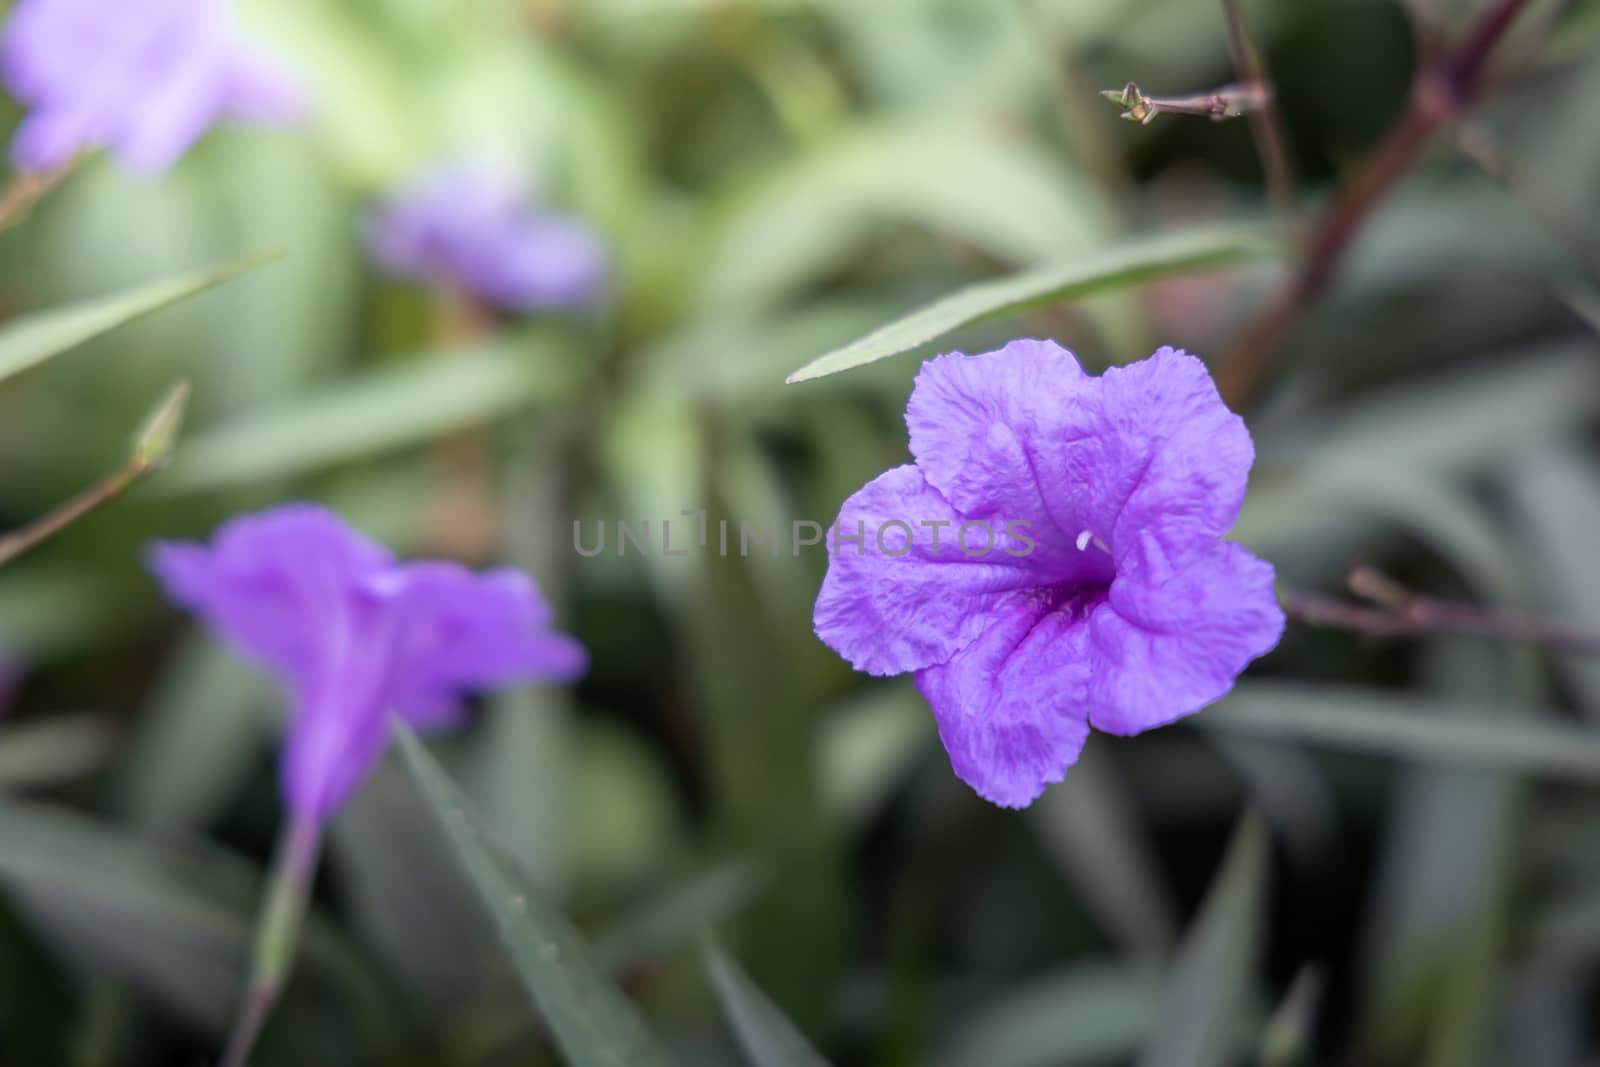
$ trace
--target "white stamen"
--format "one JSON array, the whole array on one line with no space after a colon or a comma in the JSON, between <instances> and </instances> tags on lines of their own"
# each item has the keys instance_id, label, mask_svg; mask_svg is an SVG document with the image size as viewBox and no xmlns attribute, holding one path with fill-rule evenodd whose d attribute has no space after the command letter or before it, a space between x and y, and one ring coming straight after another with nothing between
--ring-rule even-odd
<instances>
[{"instance_id":1,"label":"white stamen","mask_svg":"<svg viewBox=\"0 0 1600 1067\"><path fill-rule=\"evenodd\" d=\"M1094 537L1093 532L1085 528L1077 535L1076 542L1076 546L1079 551L1085 551Z\"/></svg>"}]
</instances>

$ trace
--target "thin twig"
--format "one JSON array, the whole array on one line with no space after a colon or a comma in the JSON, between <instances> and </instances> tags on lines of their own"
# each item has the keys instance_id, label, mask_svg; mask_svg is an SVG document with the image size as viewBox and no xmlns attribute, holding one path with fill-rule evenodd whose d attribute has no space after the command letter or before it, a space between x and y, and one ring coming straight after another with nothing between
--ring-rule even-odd
<instances>
[{"instance_id":1,"label":"thin twig","mask_svg":"<svg viewBox=\"0 0 1600 1067\"><path fill-rule=\"evenodd\" d=\"M296 815L285 833L274 866L272 882L261 914L250 981L218 1067L246 1067L258 1038L283 989L294 962L301 928L317 865L320 842L320 824L314 816Z\"/></svg>"},{"instance_id":2,"label":"thin twig","mask_svg":"<svg viewBox=\"0 0 1600 1067\"><path fill-rule=\"evenodd\" d=\"M1129 82L1120 90L1102 90L1100 96L1124 108L1121 118L1147 125L1159 114L1177 114L1209 118L1216 122L1240 117L1264 109L1270 103L1271 89L1263 83L1240 83L1202 92L1173 96L1157 96L1145 94L1136 83Z\"/></svg>"},{"instance_id":3,"label":"thin twig","mask_svg":"<svg viewBox=\"0 0 1600 1067\"><path fill-rule=\"evenodd\" d=\"M188 382L180 382L172 387L145 422L124 465L99 483L84 491L51 512L16 530L0 536L0 566L46 540L90 512L116 498L143 475L164 462L170 452L185 409L189 389Z\"/></svg>"},{"instance_id":4,"label":"thin twig","mask_svg":"<svg viewBox=\"0 0 1600 1067\"><path fill-rule=\"evenodd\" d=\"M1274 93L1269 90L1264 106L1248 112L1247 117L1264 173L1269 196L1277 216L1288 224L1295 218L1295 182L1286 147L1286 140ZM1222 0L1229 48L1236 75L1242 83L1271 87L1258 50L1250 36L1238 0Z\"/></svg>"},{"instance_id":5,"label":"thin twig","mask_svg":"<svg viewBox=\"0 0 1600 1067\"><path fill-rule=\"evenodd\" d=\"M39 172L24 171L16 172L0 193L0 231L23 220L44 195L57 185L70 171L73 163L69 162L47 171Z\"/></svg>"},{"instance_id":6,"label":"thin twig","mask_svg":"<svg viewBox=\"0 0 1600 1067\"><path fill-rule=\"evenodd\" d=\"M1455 119L1473 103L1482 89L1487 57L1529 0L1494 0L1457 46L1422 68L1415 79L1408 108L1347 185L1343 187L1311 235L1299 269L1238 342L1232 354L1217 368L1218 387L1230 406L1239 408L1249 400L1268 370L1271 357L1301 317L1321 295L1351 243L1377 205L1408 172L1442 126Z\"/></svg>"},{"instance_id":7,"label":"thin twig","mask_svg":"<svg viewBox=\"0 0 1600 1067\"><path fill-rule=\"evenodd\" d=\"M1280 590L1280 602L1288 615L1309 625L1379 635L1425 636L1432 635L1476 636L1495 640L1533 644L1557 651L1588 657L1600 657L1600 633L1554 620L1504 613L1468 604L1432 598L1409 589L1371 568L1359 568L1350 575L1350 590L1372 604L1361 604L1323 595L1293 590Z\"/></svg>"}]
</instances>

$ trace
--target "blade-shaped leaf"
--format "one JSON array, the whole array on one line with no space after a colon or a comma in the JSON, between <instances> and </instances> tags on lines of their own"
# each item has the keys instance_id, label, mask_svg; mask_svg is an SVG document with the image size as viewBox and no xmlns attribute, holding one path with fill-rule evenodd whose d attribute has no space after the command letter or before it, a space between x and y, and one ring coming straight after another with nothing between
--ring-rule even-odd
<instances>
[{"instance_id":1,"label":"blade-shaped leaf","mask_svg":"<svg viewBox=\"0 0 1600 1067\"><path fill-rule=\"evenodd\" d=\"M116 732L107 720L96 714L57 715L34 722L25 722L0 730L0 789L36 788L73 780L97 770L111 759L115 750Z\"/></svg>"},{"instance_id":2,"label":"blade-shaped leaf","mask_svg":"<svg viewBox=\"0 0 1600 1067\"><path fill-rule=\"evenodd\" d=\"M1276 247L1264 229L1248 226L1230 226L1165 233L1108 249L1099 254L974 285L915 311L850 344L819 357L787 378L791 384L841 372L910 350L962 327L1041 306L1173 275L1228 266L1270 254Z\"/></svg>"},{"instance_id":3,"label":"blade-shaped leaf","mask_svg":"<svg viewBox=\"0 0 1600 1067\"><path fill-rule=\"evenodd\" d=\"M1537 709L1514 709L1487 703L1404 696L1366 688L1283 683L1241 683L1229 697L1194 720L1200 726L1430 762L1500 769L1589 782L1600 781L1600 740L1590 731L1539 720L1551 714Z\"/></svg>"},{"instance_id":4,"label":"blade-shaped leaf","mask_svg":"<svg viewBox=\"0 0 1600 1067\"><path fill-rule=\"evenodd\" d=\"M767 996L734 960L708 940L703 949L705 966L717 998L742 1050L753 1067L827 1067L827 1062L811 1045L791 1020Z\"/></svg>"},{"instance_id":5,"label":"blade-shaped leaf","mask_svg":"<svg viewBox=\"0 0 1600 1067\"><path fill-rule=\"evenodd\" d=\"M1098 919L1120 944L1144 959L1162 959L1176 938L1171 906L1128 791L1105 753L1090 747L1082 753L1074 770L1058 787L1047 791L1029 814L1046 849Z\"/></svg>"},{"instance_id":6,"label":"blade-shaped leaf","mask_svg":"<svg viewBox=\"0 0 1600 1067\"><path fill-rule=\"evenodd\" d=\"M276 257L259 256L207 268L112 295L80 301L26 315L0 328L0 381L129 322L240 275Z\"/></svg>"},{"instance_id":7,"label":"blade-shaped leaf","mask_svg":"<svg viewBox=\"0 0 1600 1067\"><path fill-rule=\"evenodd\" d=\"M0 883L17 898L31 917L74 955L124 979L199 1024L221 1028L233 1010L248 951L249 925L242 902L236 908L198 892L193 883L209 881L218 873L237 886L245 874L237 869L217 870L99 826L63 810L8 799L0 805Z\"/></svg>"},{"instance_id":8,"label":"blade-shaped leaf","mask_svg":"<svg viewBox=\"0 0 1600 1067\"><path fill-rule=\"evenodd\" d=\"M660 893L614 923L593 941L592 956L605 969L612 972L630 963L657 958L684 944L692 944L700 933L737 915L758 895L765 881L757 865L749 861L731 861Z\"/></svg>"},{"instance_id":9,"label":"blade-shaped leaf","mask_svg":"<svg viewBox=\"0 0 1600 1067\"><path fill-rule=\"evenodd\" d=\"M1198 916L1187 934L1168 977L1159 1014L1159 1027L1138 1061L1140 1067L1220 1067L1230 1061L1241 1018L1251 1009L1266 884L1268 837L1263 820L1253 810L1244 817Z\"/></svg>"},{"instance_id":10,"label":"blade-shaped leaf","mask_svg":"<svg viewBox=\"0 0 1600 1067\"><path fill-rule=\"evenodd\" d=\"M1126 1060L1155 1024L1161 991L1159 972L1149 966L1097 963L1079 964L1008 991L957 1024L932 1060L935 1067L1085 1067Z\"/></svg>"},{"instance_id":11,"label":"blade-shaped leaf","mask_svg":"<svg viewBox=\"0 0 1600 1067\"><path fill-rule=\"evenodd\" d=\"M588 948L572 924L526 884L507 871L480 829L481 822L466 798L403 722L394 724L398 746L407 767L446 834L481 901L490 914L535 1005L540 1009L567 1061L577 1067L646 1067L670 1062L629 1002L590 960Z\"/></svg>"},{"instance_id":12,"label":"blade-shaped leaf","mask_svg":"<svg viewBox=\"0 0 1600 1067\"><path fill-rule=\"evenodd\" d=\"M225 489L296 475L416 443L509 413L558 389L566 377L558 362L537 354L486 351L443 358L424 357L401 369L378 372L300 400L291 406L194 434L184 442L162 483L167 492L180 493Z\"/></svg>"}]
</instances>

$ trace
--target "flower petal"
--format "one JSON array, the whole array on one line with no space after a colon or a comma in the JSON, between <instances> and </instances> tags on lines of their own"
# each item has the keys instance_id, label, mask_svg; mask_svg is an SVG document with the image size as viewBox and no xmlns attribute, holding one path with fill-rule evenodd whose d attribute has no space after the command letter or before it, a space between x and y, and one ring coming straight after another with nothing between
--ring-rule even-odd
<instances>
[{"instance_id":1,"label":"flower petal","mask_svg":"<svg viewBox=\"0 0 1600 1067\"><path fill-rule=\"evenodd\" d=\"M878 675L899 673L940 664L978 637L986 626L985 614L1039 584L1025 541L981 521L967 530L966 551L958 541L964 520L926 480L916 466L904 465L885 472L847 499L834 526L826 533L830 564L815 606L814 623L818 636L857 669ZM982 556L976 554L991 542L993 546Z\"/></svg>"},{"instance_id":2,"label":"flower petal","mask_svg":"<svg viewBox=\"0 0 1600 1067\"><path fill-rule=\"evenodd\" d=\"M112 140L119 162L134 172L147 175L158 174L170 168L208 129L219 117L223 104L219 90L220 70L213 59L196 57L174 67L163 79L144 88L140 106L122 117L120 128Z\"/></svg>"},{"instance_id":3,"label":"flower petal","mask_svg":"<svg viewBox=\"0 0 1600 1067\"><path fill-rule=\"evenodd\" d=\"M460 270L478 292L500 307L522 311L578 305L596 296L605 279L607 267L604 248L589 227L570 219L549 217L508 220L496 234L489 234L461 248Z\"/></svg>"},{"instance_id":4,"label":"flower petal","mask_svg":"<svg viewBox=\"0 0 1600 1067\"><path fill-rule=\"evenodd\" d=\"M1277 646L1285 621L1274 595L1272 567L1235 543L1218 542L1202 550L1186 549L1181 564L1175 565L1155 534L1145 534L1120 565L1106 602L1090 615L1089 626L1093 671L1089 688L1090 720L1097 729L1125 736L1170 723L1217 700L1231 689L1238 674L1253 660Z\"/></svg>"},{"instance_id":5,"label":"flower petal","mask_svg":"<svg viewBox=\"0 0 1600 1067\"><path fill-rule=\"evenodd\" d=\"M361 581L392 562L388 551L355 531L336 515L316 505L290 504L251 516L233 519L220 528L211 546L188 543L159 543L151 552L150 565L172 599L198 614L231 645L293 684L306 685L317 676L319 663L336 642L331 631L340 630L345 641L352 625L350 597Z\"/></svg>"},{"instance_id":6,"label":"flower petal","mask_svg":"<svg viewBox=\"0 0 1600 1067\"><path fill-rule=\"evenodd\" d=\"M1094 489L1082 498L1089 508L1086 527L1109 544L1119 561L1141 533L1155 531L1172 553L1189 544L1207 546L1226 533L1237 518L1255 453L1244 421L1225 407L1203 362L1180 351L1163 347L1148 359L1105 371L1098 390L1080 393L1075 437L1067 442L1057 461L1065 479Z\"/></svg>"},{"instance_id":7,"label":"flower petal","mask_svg":"<svg viewBox=\"0 0 1600 1067\"><path fill-rule=\"evenodd\" d=\"M906 412L911 450L926 478L963 514L1029 521L1044 551L1070 560L1084 523L1074 502L1083 487L1067 481L1054 457L1062 440L1072 435L1070 419L1080 393L1099 387L1097 381L1084 375L1073 354L1050 341L1017 340L994 352L973 356L952 352L929 361L920 369Z\"/></svg>"},{"instance_id":8,"label":"flower petal","mask_svg":"<svg viewBox=\"0 0 1600 1067\"><path fill-rule=\"evenodd\" d=\"M245 42L235 42L224 84L225 109L228 113L242 119L271 124L283 124L298 120L310 112L310 96L306 85L275 57Z\"/></svg>"},{"instance_id":9,"label":"flower petal","mask_svg":"<svg viewBox=\"0 0 1600 1067\"><path fill-rule=\"evenodd\" d=\"M917 686L932 708L955 773L988 800L1003 807L1027 807L1050 783L1060 781L1077 756L1090 730L1084 700L1090 673L1087 629L1081 605L1052 606L1044 595L1012 604L989 617L985 633L945 663L917 672Z\"/></svg>"},{"instance_id":10,"label":"flower petal","mask_svg":"<svg viewBox=\"0 0 1600 1067\"><path fill-rule=\"evenodd\" d=\"M460 693L516 681L549 680L569 681L581 676L587 666L587 653L575 639L549 632L550 611L531 580L523 573L505 569L478 575L454 562L403 563L370 580L366 589L382 599L390 664L383 700L386 707L423 726L450 719Z\"/></svg>"}]
</instances>

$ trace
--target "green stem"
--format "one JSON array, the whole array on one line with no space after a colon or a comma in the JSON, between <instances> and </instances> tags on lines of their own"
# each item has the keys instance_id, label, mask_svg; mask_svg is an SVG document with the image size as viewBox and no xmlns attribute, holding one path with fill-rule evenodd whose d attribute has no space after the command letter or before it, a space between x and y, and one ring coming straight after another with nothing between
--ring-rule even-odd
<instances>
[{"instance_id":1,"label":"green stem","mask_svg":"<svg viewBox=\"0 0 1600 1067\"><path fill-rule=\"evenodd\" d=\"M294 963L300 931L317 865L321 825L315 817L296 813L280 844L267 897L258 926L252 972L244 998L219 1067L246 1067L256 1041L285 984Z\"/></svg>"}]
</instances>

